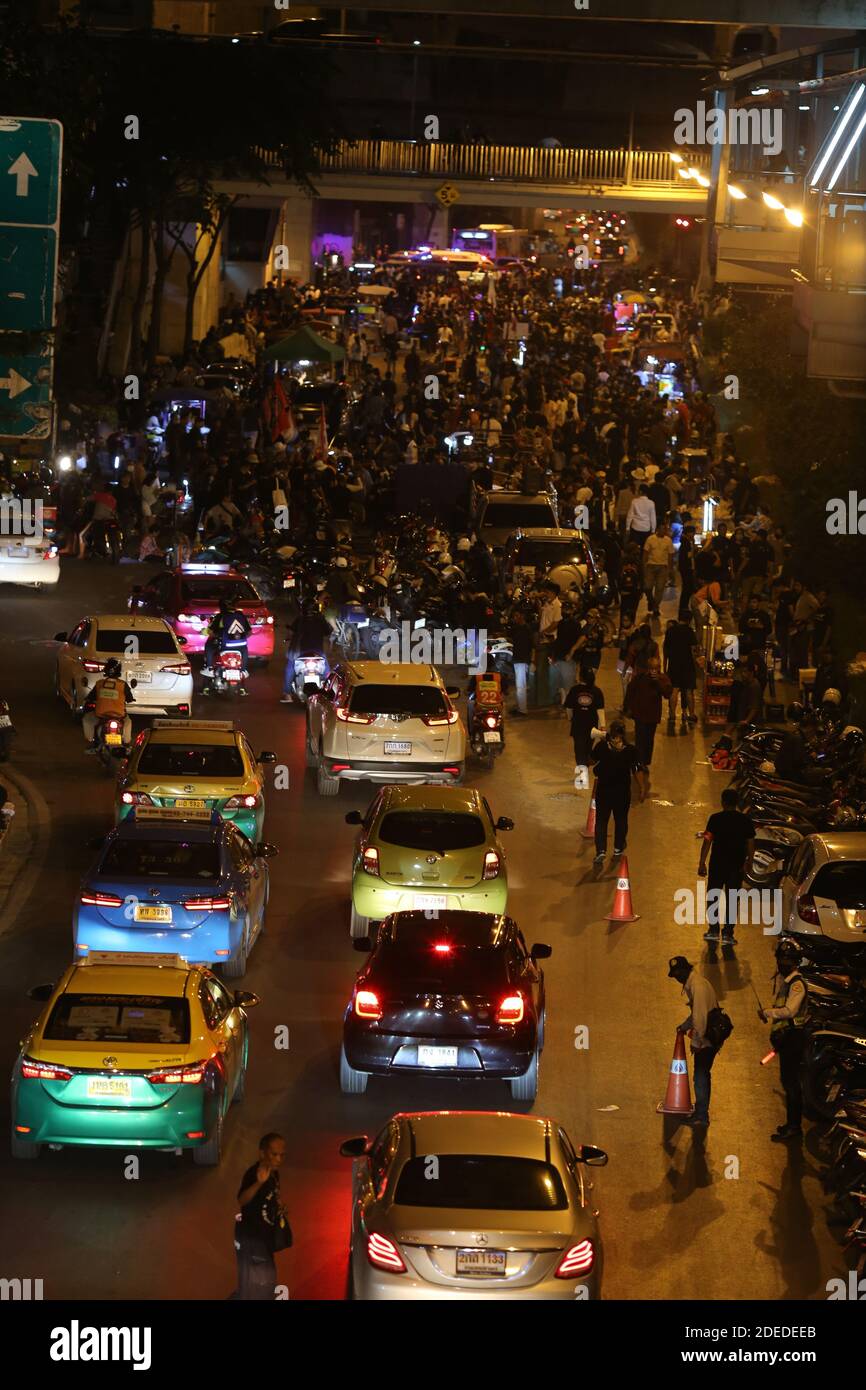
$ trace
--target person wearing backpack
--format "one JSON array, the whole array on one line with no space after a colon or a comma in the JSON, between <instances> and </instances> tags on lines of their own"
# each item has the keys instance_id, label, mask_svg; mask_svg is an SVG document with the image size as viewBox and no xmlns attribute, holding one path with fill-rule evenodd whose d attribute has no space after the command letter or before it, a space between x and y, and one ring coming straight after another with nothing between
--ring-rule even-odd
<instances>
[{"instance_id":1,"label":"person wearing backpack","mask_svg":"<svg viewBox=\"0 0 866 1390\"><path fill-rule=\"evenodd\" d=\"M778 1143L802 1138L802 1107L801 1067L806 1036L805 1026L809 1020L808 987L798 969L801 953L796 943L790 939L781 939L776 946L776 992L773 1006L757 1010L761 1022L771 1022L770 1040L779 1058L781 1079L786 1099L786 1120L771 1136L771 1140Z\"/></svg>"},{"instance_id":2,"label":"person wearing backpack","mask_svg":"<svg viewBox=\"0 0 866 1390\"><path fill-rule=\"evenodd\" d=\"M677 1028L677 1033L690 1036L693 1062L694 1111L686 1121L696 1128L707 1128L709 1124L709 1108L711 1093L711 1070L721 1044L716 1044L708 1034L711 1013L720 1009L712 984L682 955L670 958L668 976L679 982L688 1001L690 1014Z\"/></svg>"}]
</instances>

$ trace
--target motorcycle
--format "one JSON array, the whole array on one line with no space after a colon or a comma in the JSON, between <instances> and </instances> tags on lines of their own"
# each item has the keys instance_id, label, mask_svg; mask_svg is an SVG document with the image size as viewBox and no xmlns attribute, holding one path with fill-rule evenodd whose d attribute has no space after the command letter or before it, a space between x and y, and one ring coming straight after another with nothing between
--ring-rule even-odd
<instances>
[{"instance_id":1,"label":"motorcycle","mask_svg":"<svg viewBox=\"0 0 866 1390\"><path fill-rule=\"evenodd\" d=\"M88 558L106 559L113 564L118 564L122 556L124 544L124 535L120 522L115 519L94 521L91 525L86 538L86 554Z\"/></svg>"},{"instance_id":2,"label":"motorcycle","mask_svg":"<svg viewBox=\"0 0 866 1390\"><path fill-rule=\"evenodd\" d=\"M489 673L483 676L474 676L470 684L467 710L469 742L475 756L491 771L496 757L501 754L505 747L504 704L500 677L495 673Z\"/></svg>"},{"instance_id":3,"label":"motorcycle","mask_svg":"<svg viewBox=\"0 0 866 1390\"><path fill-rule=\"evenodd\" d=\"M117 761L125 756L127 751L123 741L123 719L110 715L105 715L97 721L94 735L97 755L104 770L111 775L116 775Z\"/></svg>"},{"instance_id":4,"label":"motorcycle","mask_svg":"<svg viewBox=\"0 0 866 1390\"><path fill-rule=\"evenodd\" d=\"M328 673L328 662L323 654L302 651L294 660L294 675L290 690L301 705L306 703L310 695L320 690Z\"/></svg>"},{"instance_id":5,"label":"motorcycle","mask_svg":"<svg viewBox=\"0 0 866 1390\"><path fill-rule=\"evenodd\" d=\"M248 676L243 664L243 652L236 648L226 648L218 653L214 659L209 683L204 686L202 693L207 695L212 694L223 696L233 693L240 697L246 697L245 682Z\"/></svg>"},{"instance_id":6,"label":"motorcycle","mask_svg":"<svg viewBox=\"0 0 866 1390\"><path fill-rule=\"evenodd\" d=\"M10 753L11 742L16 733L12 720L8 702L0 699L0 761L8 761Z\"/></svg>"}]
</instances>

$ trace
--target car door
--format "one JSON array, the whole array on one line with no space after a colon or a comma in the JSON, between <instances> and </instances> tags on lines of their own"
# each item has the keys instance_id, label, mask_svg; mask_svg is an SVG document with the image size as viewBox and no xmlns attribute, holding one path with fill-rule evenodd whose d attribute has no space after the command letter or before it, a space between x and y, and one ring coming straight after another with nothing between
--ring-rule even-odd
<instances>
[{"instance_id":1,"label":"car door","mask_svg":"<svg viewBox=\"0 0 866 1390\"><path fill-rule=\"evenodd\" d=\"M245 835L233 827L228 844L228 850L236 891L245 903L247 915L250 921L252 936L257 933L261 924L262 908L264 897L264 876L267 870L265 861L256 858L250 843Z\"/></svg>"},{"instance_id":2,"label":"car door","mask_svg":"<svg viewBox=\"0 0 866 1390\"><path fill-rule=\"evenodd\" d=\"M531 958L528 947L521 931L515 925L509 941L509 949L512 964L511 969L512 977L520 986L532 1001L536 1019L540 1022L544 1007L543 971Z\"/></svg>"},{"instance_id":3,"label":"car door","mask_svg":"<svg viewBox=\"0 0 866 1390\"><path fill-rule=\"evenodd\" d=\"M219 980L209 972L203 976L200 988L200 998L202 1009L215 1050L219 1055L225 1070L227 1094L230 1098L234 1093L242 1066L245 1046L245 1019L242 1011L234 1003L233 998Z\"/></svg>"},{"instance_id":4,"label":"car door","mask_svg":"<svg viewBox=\"0 0 866 1390\"><path fill-rule=\"evenodd\" d=\"M400 1148L400 1133L398 1123L393 1120L388 1122L374 1142L368 1155L356 1161L353 1174L354 1196L354 1222L356 1230L369 1211L384 1195L391 1166Z\"/></svg>"},{"instance_id":5,"label":"car door","mask_svg":"<svg viewBox=\"0 0 866 1390\"><path fill-rule=\"evenodd\" d=\"M86 675L89 685L91 673L87 672L85 665L86 660L93 665L95 660L89 650L94 627L90 619L84 619L70 636L65 652L67 674L64 684L75 702L78 702Z\"/></svg>"}]
</instances>

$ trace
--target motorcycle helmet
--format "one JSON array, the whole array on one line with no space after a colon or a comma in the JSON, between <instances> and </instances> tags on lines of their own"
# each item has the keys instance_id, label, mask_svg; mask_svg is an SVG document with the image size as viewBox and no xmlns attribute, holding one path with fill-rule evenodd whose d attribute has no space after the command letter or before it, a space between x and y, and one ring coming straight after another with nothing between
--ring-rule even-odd
<instances>
[{"instance_id":1,"label":"motorcycle helmet","mask_svg":"<svg viewBox=\"0 0 866 1390\"><path fill-rule=\"evenodd\" d=\"M801 948L790 938L782 938L778 943L775 949L775 957L779 973L787 974L798 965L801 957Z\"/></svg>"},{"instance_id":2,"label":"motorcycle helmet","mask_svg":"<svg viewBox=\"0 0 866 1390\"><path fill-rule=\"evenodd\" d=\"M831 687L824 691L821 702L822 705L839 706L842 704L842 696L839 690L834 687Z\"/></svg>"},{"instance_id":3,"label":"motorcycle helmet","mask_svg":"<svg viewBox=\"0 0 866 1390\"><path fill-rule=\"evenodd\" d=\"M343 555L337 555L334 562L336 568L343 569L348 568L348 563L347 558Z\"/></svg>"},{"instance_id":4,"label":"motorcycle helmet","mask_svg":"<svg viewBox=\"0 0 866 1390\"><path fill-rule=\"evenodd\" d=\"M445 551L439 554L438 558L438 562L443 571L452 565L452 558L449 552Z\"/></svg>"},{"instance_id":5,"label":"motorcycle helmet","mask_svg":"<svg viewBox=\"0 0 866 1390\"><path fill-rule=\"evenodd\" d=\"M786 712L786 717L789 721L797 723L801 722L806 712L804 706L801 702L797 701L788 705Z\"/></svg>"},{"instance_id":6,"label":"motorcycle helmet","mask_svg":"<svg viewBox=\"0 0 866 1390\"><path fill-rule=\"evenodd\" d=\"M103 670L103 674L108 677L118 678L121 674L121 666L120 661L114 658L110 658L105 664Z\"/></svg>"},{"instance_id":7,"label":"motorcycle helmet","mask_svg":"<svg viewBox=\"0 0 866 1390\"><path fill-rule=\"evenodd\" d=\"M468 552L471 548L471 544L469 538L466 536L462 536L458 539L456 548L459 553Z\"/></svg>"},{"instance_id":8,"label":"motorcycle helmet","mask_svg":"<svg viewBox=\"0 0 866 1390\"><path fill-rule=\"evenodd\" d=\"M383 575L375 575L371 578L370 583L383 591L387 591L388 587L388 581Z\"/></svg>"}]
</instances>

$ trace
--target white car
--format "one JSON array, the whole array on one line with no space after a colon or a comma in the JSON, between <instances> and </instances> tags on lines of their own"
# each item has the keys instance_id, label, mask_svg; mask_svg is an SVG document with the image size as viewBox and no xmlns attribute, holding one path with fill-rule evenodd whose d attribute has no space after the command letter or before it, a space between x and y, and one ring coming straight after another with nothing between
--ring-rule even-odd
<instances>
[{"instance_id":1,"label":"white car","mask_svg":"<svg viewBox=\"0 0 866 1390\"><path fill-rule=\"evenodd\" d=\"M60 569L57 545L47 540L37 540L26 537L16 538L0 537L0 583L7 583L40 589L44 586L57 584L60 576Z\"/></svg>"},{"instance_id":2,"label":"white car","mask_svg":"<svg viewBox=\"0 0 866 1390\"><path fill-rule=\"evenodd\" d=\"M822 935L850 945L866 946L866 833L839 831L807 835L797 849L780 883L782 929L786 932L809 935Z\"/></svg>"},{"instance_id":3,"label":"white car","mask_svg":"<svg viewBox=\"0 0 866 1390\"><path fill-rule=\"evenodd\" d=\"M87 694L102 673L106 662L112 657L120 661L123 679L133 688L134 701L129 714L148 716L155 715L191 716L193 678L190 664L174 631L163 618L124 614L97 614L83 619L70 633L59 632L54 639L63 644L57 656L54 691L77 714L82 710Z\"/></svg>"}]
</instances>

